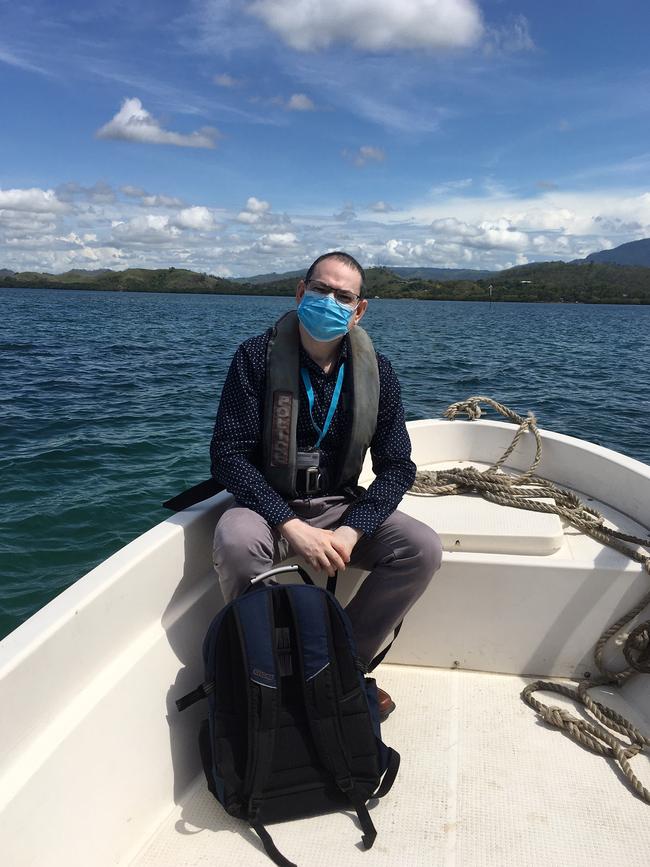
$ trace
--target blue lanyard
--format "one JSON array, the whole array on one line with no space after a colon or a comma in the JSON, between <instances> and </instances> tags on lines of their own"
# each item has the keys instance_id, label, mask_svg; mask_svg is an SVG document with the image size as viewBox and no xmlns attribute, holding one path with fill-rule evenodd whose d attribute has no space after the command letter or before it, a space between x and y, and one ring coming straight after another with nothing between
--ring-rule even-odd
<instances>
[{"instance_id":1,"label":"blue lanyard","mask_svg":"<svg viewBox=\"0 0 650 867\"><path fill-rule=\"evenodd\" d=\"M315 430L319 433L319 437L313 449L318 448L328 430L337 406L342 387L344 372L344 362L340 367L332 398L324 425L322 429L317 425L313 417L314 393L309 374L306 368L301 367L301 374L307 394L311 419Z\"/></svg>"}]
</instances>

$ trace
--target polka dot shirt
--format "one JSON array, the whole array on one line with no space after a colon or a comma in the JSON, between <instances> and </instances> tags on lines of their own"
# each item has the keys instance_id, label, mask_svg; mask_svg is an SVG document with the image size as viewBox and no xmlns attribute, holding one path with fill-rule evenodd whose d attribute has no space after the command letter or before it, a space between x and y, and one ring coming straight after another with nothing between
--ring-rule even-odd
<instances>
[{"instance_id":1,"label":"polka dot shirt","mask_svg":"<svg viewBox=\"0 0 650 867\"><path fill-rule=\"evenodd\" d=\"M264 414L266 367L266 353L270 330L247 340L238 347L231 363L222 392L210 448L212 476L241 503L261 515L272 527L296 516L289 504L266 480L261 469L263 465L262 429ZM380 387L377 427L370 446L375 479L348 510L342 522L371 535L396 508L415 478L416 466L410 459L411 445L406 426L398 379L388 359L382 353L377 353ZM300 345L300 364L308 370L314 394L313 416L319 427L323 426L333 394L339 368L348 356L350 345L347 335L342 342L337 362L327 375ZM344 389L328 430L320 445L328 478L336 479L339 462L343 457L349 433L351 418ZM313 448L318 438L310 414L306 391L301 378L299 414L297 426L297 443L299 450ZM339 493L331 488L311 496Z\"/></svg>"}]
</instances>

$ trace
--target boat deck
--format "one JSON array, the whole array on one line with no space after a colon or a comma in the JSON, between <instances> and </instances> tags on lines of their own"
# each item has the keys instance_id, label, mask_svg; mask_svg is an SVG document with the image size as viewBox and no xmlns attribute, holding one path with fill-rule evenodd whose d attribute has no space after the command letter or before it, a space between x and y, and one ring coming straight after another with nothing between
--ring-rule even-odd
<instances>
[{"instance_id":1,"label":"boat deck","mask_svg":"<svg viewBox=\"0 0 650 867\"><path fill-rule=\"evenodd\" d=\"M300 865L419 865L453 867L537 867L541 864L576 867L647 867L650 844L650 808L628 788L614 762L588 752L556 730L542 723L518 695L527 679L521 677L386 664L377 670L378 682L393 695L398 707L381 729L385 742L401 752L402 766L390 794L370 808L379 835L372 850L363 851L355 813L346 812L268 826L277 847L290 860ZM244 823L229 817L207 791L201 778L166 818L136 856L130 867L269 866L270 862L255 834ZM624 700L626 694L601 696L650 735L650 722ZM650 761L646 755L633 758L632 766L646 787L650 787ZM546 702L567 704L560 696L545 694Z\"/></svg>"}]
</instances>

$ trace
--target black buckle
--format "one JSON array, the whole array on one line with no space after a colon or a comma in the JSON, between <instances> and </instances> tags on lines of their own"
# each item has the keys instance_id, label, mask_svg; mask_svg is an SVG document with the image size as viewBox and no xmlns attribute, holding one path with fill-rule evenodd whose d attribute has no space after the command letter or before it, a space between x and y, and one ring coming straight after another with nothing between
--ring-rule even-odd
<instances>
[{"instance_id":1,"label":"black buckle","mask_svg":"<svg viewBox=\"0 0 650 867\"><path fill-rule=\"evenodd\" d=\"M319 491L321 487L321 473L317 467L310 467L305 470L305 493L315 493Z\"/></svg>"},{"instance_id":2,"label":"black buckle","mask_svg":"<svg viewBox=\"0 0 650 867\"><path fill-rule=\"evenodd\" d=\"M319 449L314 449L302 450L298 449L296 455L296 490L303 493L301 495L312 495L321 492L324 488L324 474L321 470L322 454Z\"/></svg>"},{"instance_id":3,"label":"black buckle","mask_svg":"<svg viewBox=\"0 0 650 867\"><path fill-rule=\"evenodd\" d=\"M296 483L296 489L299 495L312 495L322 491L324 478L318 467L309 467L297 470Z\"/></svg>"}]
</instances>

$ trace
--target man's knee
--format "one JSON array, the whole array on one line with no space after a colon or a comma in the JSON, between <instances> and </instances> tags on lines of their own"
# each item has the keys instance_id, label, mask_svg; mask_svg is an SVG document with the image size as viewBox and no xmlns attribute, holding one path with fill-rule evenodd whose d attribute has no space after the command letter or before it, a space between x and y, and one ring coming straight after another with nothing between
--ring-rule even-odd
<instances>
[{"instance_id":1,"label":"man's knee","mask_svg":"<svg viewBox=\"0 0 650 867\"><path fill-rule=\"evenodd\" d=\"M241 510L230 509L223 513L215 528L213 543L213 557L215 564L224 559L230 559L230 555L240 550L245 546L250 535L250 527L247 533L246 522L238 512Z\"/></svg>"},{"instance_id":2,"label":"man's knee","mask_svg":"<svg viewBox=\"0 0 650 867\"><path fill-rule=\"evenodd\" d=\"M442 560L442 545L441 540L437 532L431 528L427 527L428 531L422 544L423 550L423 555L428 566L432 568L432 572L436 572L440 568Z\"/></svg>"},{"instance_id":3,"label":"man's knee","mask_svg":"<svg viewBox=\"0 0 650 867\"><path fill-rule=\"evenodd\" d=\"M378 534L377 550L381 552L380 558L374 561L374 566L381 564L389 565L393 563L400 570L404 570L418 581L422 580L428 582L436 571L440 568L442 557L442 544L439 536L429 525L397 510L384 526L387 532Z\"/></svg>"},{"instance_id":4,"label":"man's knee","mask_svg":"<svg viewBox=\"0 0 650 867\"><path fill-rule=\"evenodd\" d=\"M410 536L410 542L418 568L423 580L428 582L439 569L442 561L442 544L439 536L430 526L418 521L413 526L413 530Z\"/></svg>"},{"instance_id":5,"label":"man's knee","mask_svg":"<svg viewBox=\"0 0 650 867\"><path fill-rule=\"evenodd\" d=\"M232 508L223 513L215 528L213 544L213 564L218 576L224 598L228 601L238 596L251 578L272 566L273 560L273 542L270 529L266 523L249 510L241 508Z\"/></svg>"}]
</instances>

